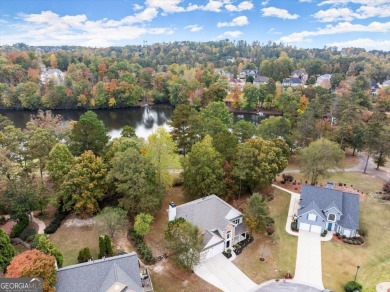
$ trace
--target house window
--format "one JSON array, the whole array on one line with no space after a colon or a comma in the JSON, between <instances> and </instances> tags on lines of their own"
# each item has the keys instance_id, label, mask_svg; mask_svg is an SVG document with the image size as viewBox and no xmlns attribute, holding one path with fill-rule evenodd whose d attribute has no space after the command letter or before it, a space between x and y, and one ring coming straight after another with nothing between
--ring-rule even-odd
<instances>
[{"instance_id":1,"label":"house window","mask_svg":"<svg viewBox=\"0 0 390 292\"><path fill-rule=\"evenodd\" d=\"M316 221L317 216L314 214L309 214L308 216L308 220L312 221Z\"/></svg>"},{"instance_id":2,"label":"house window","mask_svg":"<svg viewBox=\"0 0 390 292\"><path fill-rule=\"evenodd\" d=\"M236 219L231 222L235 225L238 225L240 222L240 218Z\"/></svg>"},{"instance_id":3,"label":"house window","mask_svg":"<svg viewBox=\"0 0 390 292\"><path fill-rule=\"evenodd\" d=\"M228 231L226 237L226 239L230 239L231 235L231 231Z\"/></svg>"},{"instance_id":4,"label":"house window","mask_svg":"<svg viewBox=\"0 0 390 292\"><path fill-rule=\"evenodd\" d=\"M335 218L335 214L328 214L328 221L333 221L334 223L336 216Z\"/></svg>"}]
</instances>

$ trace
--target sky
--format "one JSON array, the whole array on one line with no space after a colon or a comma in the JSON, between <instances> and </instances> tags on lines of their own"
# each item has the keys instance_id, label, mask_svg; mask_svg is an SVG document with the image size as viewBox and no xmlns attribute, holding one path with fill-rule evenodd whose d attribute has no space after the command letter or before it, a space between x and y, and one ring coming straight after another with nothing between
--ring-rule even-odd
<instances>
[{"instance_id":1,"label":"sky","mask_svg":"<svg viewBox=\"0 0 390 292\"><path fill-rule=\"evenodd\" d=\"M144 1L132 0L0 0L0 45L20 43L37 46L50 45L77 45L93 47L101 47L179 41L214 41L228 39L232 41L244 40L248 42L258 41L263 44L276 41L303 48L322 48L326 46L336 46L340 49L344 47L360 47L369 50L376 49L390 51L390 0L189 0L148 0Z\"/></svg>"}]
</instances>

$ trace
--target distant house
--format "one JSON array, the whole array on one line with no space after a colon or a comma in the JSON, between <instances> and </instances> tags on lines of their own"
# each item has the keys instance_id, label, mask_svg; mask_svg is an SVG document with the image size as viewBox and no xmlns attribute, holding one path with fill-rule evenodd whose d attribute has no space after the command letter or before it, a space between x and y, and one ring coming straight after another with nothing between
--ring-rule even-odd
<instances>
[{"instance_id":1,"label":"distant house","mask_svg":"<svg viewBox=\"0 0 390 292\"><path fill-rule=\"evenodd\" d=\"M244 69L246 70L242 70L239 74L239 78L241 79L244 79L248 77L249 76L253 76L253 77L257 76L258 72L258 70L254 69Z\"/></svg>"},{"instance_id":2,"label":"distant house","mask_svg":"<svg viewBox=\"0 0 390 292\"><path fill-rule=\"evenodd\" d=\"M301 82L303 85L306 84L306 83L308 79L308 74L303 70L296 70L292 72L290 77L293 78L298 78L302 81Z\"/></svg>"},{"instance_id":3,"label":"distant house","mask_svg":"<svg viewBox=\"0 0 390 292\"><path fill-rule=\"evenodd\" d=\"M293 87L302 86L303 84L301 80L302 79L296 78L285 78L287 79L283 79L283 84L282 82L283 87L289 87L289 86Z\"/></svg>"},{"instance_id":4,"label":"distant house","mask_svg":"<svg viewBox=\"0 0 390 292\"><path fill-rule=\"evenodd\" d=\"M321 76L317 77L316 84L314 85L319 86L320 86L326 89L330 89L331 87L331 78L332 74L325 74L323 75L319 75Z\"/></svg>"},{"instance_id":5,"label":"distant house","mask_svg":"<svg viewBox=\"0 0 390 292\"><path fill-rule=\"evenodd\" d=\"M380 88L377 82L376 82L372 80L370 84L371 90L371 94L373 95L377 95Z\"/></svg>"},{"instance_id":6,"label":"distant house","mask_svg":"<svg viewBox=\"0 0 390 292\"><path fill-rule=\"evenodd\" d=\"M238 88L242 89L244 87L245 83L245 81L241 79L235 78L230 78L229 80L229 84L230 88L238 87Z\"/></svg>"},{"instance_id":7,"label":"distant house","mask_svg":"<svg viewBox=\"0 0 390 292\"><path fill-rule=\"evenodd\" d=\"M348 237L352 237L356 236L359 225L359 195L338 190L333 189L333 184L329 183L328 184L327 188L304 185L301 190L301 195L298 212L298 229L318 233L322 233L326 230L337 232Z\"/></svg>"},{"instance_id":8,"label":"distant house","mask_svg":"<svg viewBox=\"0 0 390 292\"><path fill-rule=\"evenodd\" d=\"M253 85L258 86L264 84L268 84L269 80L269 78L265 76L259 76L255 77L255 78L253 82Z\"/></svg>"},{"instance_id":9,"label":"distant house","mask_svg":"<svg viewBox=\"0 0 390 292\"><path fill-rule=\"evenodd\" d=\"M232 249L233 245L245 239L248 233L246 226L243 222L243 214L239 211L215 195L211 195L182 205L176 206L172 201L169 205L169 221L179 218L183 218L189 222L199 227L203 234L203 240L201 254L201 258L202 260L210 258L221 253L227 249Z\"/></svg>"},{"instance_id":10,"label":"distant house","mask_svg":"<svg viewBox=\"0 0 390 292\"><path fill-rule=\"evenodd\" d=\"M65 79L65 75L61 70L57 69L50 69L48 70L44 70L40 75L40 80L42 84L45 84L49 82L49 80L53 80L55 84L63 84Z\"/></svg>"},{"instance_id":11,"label":"distant house","mask_svg":"<svg viewBox=\"0 0 390 292\"><path fill-rule=\"evenodd\" d=\"M144 291L141 276L144 280L145 275L140 271L138 258L135 252L133 252L128 254L116 256L98 260L94 260L84 263L65 267L57 270L57 274L56 291L63 292L87 292L92 291L107 292L127 292L132 291L139 292Z\"/></svg>"},{"instance_id":12,"label":"distant house","mask_svg":"<svg viewBox=\"0 0 390 292\"><path fill-rule=\"evenodd\" d=\"M390 86L390 80L387 80L383 82L382 87Z\"/></svg>"}]
</instances>

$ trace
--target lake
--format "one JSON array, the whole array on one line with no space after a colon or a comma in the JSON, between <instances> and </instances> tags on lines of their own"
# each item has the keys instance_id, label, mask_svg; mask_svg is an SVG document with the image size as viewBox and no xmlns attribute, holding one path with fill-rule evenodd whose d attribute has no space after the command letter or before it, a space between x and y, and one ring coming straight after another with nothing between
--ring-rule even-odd
<instances>
[{"instance_id":1,"label":"lake","mask_svg":"<svg viewBox=\"0 0 390 292\"><path fill-rule=\"evenodd\" d=\"M158 127L163 127L169 130L169 126L167 122L171 121L173 111L173 107L168 105L152 105L154 106L139 108L113 109L101 110L94 110L100 120L101 119L109 130L109 134L112 138L119 137L123 126L128 125L134 128L138 137L146 138L155 131ZM16 127L24 128L29 120L31 114L36 114L36 111L1 110L0 114L6 116L14 123ZM79 118L86 110L53 110L52 112L57 115L61 115L66 120L78 120ZM256 124L265 117L254 114L235 114L234 117L235 122L243 118Z\"/></svg>"}]
</instances>

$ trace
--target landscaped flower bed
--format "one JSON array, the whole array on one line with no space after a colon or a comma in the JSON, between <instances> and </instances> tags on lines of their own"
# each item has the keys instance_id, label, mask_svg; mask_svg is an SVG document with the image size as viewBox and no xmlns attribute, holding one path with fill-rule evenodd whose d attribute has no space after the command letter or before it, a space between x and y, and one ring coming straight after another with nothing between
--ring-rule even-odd
<instances>
[{"instance_id":1,"label":"landscaped flower bed","mask_svg":"<svg viewBox=\"0 0 390 292\"><path fill-rule=\"evenodd\" d=\"M353 245L362 245L364 242L364 238L360 236L356 237L347 238L345 235L337 234L336 233L337 238L341 241L345 243L347 243Z\"/></svg>"},{"instance_id":2,"label":"landscaped flower bed","mask_svg":"<svg viewBox=\"0 0 390 292\"><path fill-rule=\"evenodd\" d=\"M237 255L241 254L242 251L244 247L245 247L254 240L252 236L248 236L248 237L240 242L233 246L235 254Z\"/></svg>"},{"instance_id":3,"label":"landscaped flower bed","mask_svg":"<svg viewBox=\"0 0 390 292\"><path fill-rule=\"evenodd\" d=\"M232 257L231 250L229 249L225 250L227 251L222 252L225 257L229 259L230 258Z\"/></svg>"}]
</instances>

